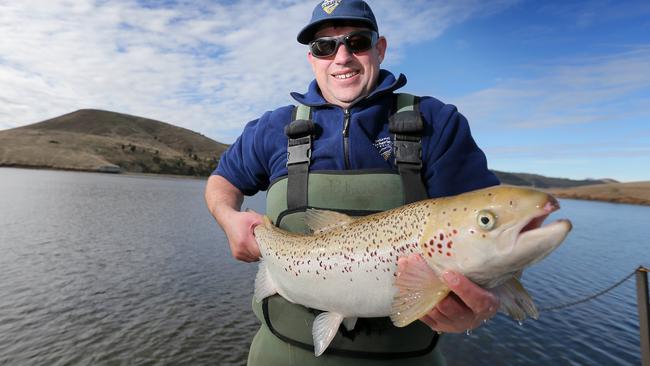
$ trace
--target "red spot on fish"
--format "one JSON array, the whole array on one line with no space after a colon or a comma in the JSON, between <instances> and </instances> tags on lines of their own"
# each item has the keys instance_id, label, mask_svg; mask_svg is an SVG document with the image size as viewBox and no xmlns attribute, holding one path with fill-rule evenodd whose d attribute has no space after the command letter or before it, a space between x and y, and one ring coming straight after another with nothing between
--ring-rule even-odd
<instances>
[{"instance_id":1,"label":"red spot on fish","mask_svg":"<svg viewBox=\"0 0 650 366\"><path fill-rule=\"evenodd\" d=\"M429 252L427 253L429 257L433 257L432 256L431 252Z\"/></svg>"},{"instance_id":2,"label":"red spot on fish","mask_svg":"<svg viewBox=\"0 0 650 366\"><path fill-rule=\"evenodd\" d=\"M456 229L454 229L453 232L454 235L458 233Z\"/></svg>"},{"instance_id":3,"label":"red spot on fish","mask_svg":"<svg viewBox=\"0 0 650 366\"><path fill-rule=\"evenodd\" d=\"M442 240L440 241L444 240L444 236L443 233L440 233L439 236L439 240Z\"/></svg>"},{"instance_id":4,"label":"red spot on fish","mask_svg":"<svg viewBox=\"0 0 650 366\"><path fill-rule=\"evenodd\" d=\"M451 241L450 240L447 244L447 248L452 248L452 246L453 242Z\"/></svg>"},{"instance_id":5,"label":"red spot on fish","mask_svg":"<svg viewBox=\"0 0 650 366\"><path fill-rule=\"evenodd\" d=\"M440 243L438 244L437 245L438 248L442 248L444 246Z\"/></svg>"},{"instance_id":6,"label":"red spot on fish","mask_svg":"<svg viewBox=\"0 0 650 366\"><path fill-rule=\"evenodd\" d=\"M449 252L446 253L447 256L451 256L452 254Z\"/></svg>"}]
</instances>

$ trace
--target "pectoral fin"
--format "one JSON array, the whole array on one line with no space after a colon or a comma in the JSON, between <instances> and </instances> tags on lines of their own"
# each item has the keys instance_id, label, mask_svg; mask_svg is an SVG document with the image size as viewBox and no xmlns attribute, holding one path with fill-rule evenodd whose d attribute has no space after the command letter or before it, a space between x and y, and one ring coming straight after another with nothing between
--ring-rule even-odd
<instances>
[{"instance_id":1,"label":"pectoral fin","mask_svg":"<svg viewBox=\"0 0 650 366\"><path fill-rule=\"evenodd\" d=\"M313 324L312 333L314 344L314 352L316 357L320 356L327 348L336 334L340 325L344 318L341 314L330 312L324 312L316 317Z\"/></svg>"},{"instance_id":2,"label":"pectoral fin","mask_svg":"<svg viewBox=\"0 0 650 366\"><path fill-rule=\"evenodd\" d=\"M538 311L531 297L517 278L513 276L513 278L499 286L491 290L500 300L500 306L499 311L508 315L518 321L522 321L528 316L537 319L539 315Z\"/></svg>"},{"instance_id":3,"label":"pectoral fin","mask_svg":"<svg viewBox=\"0 0 650 366\"><path fill-rule=\"evenodd\" d=\"M274 294L277 293L277 287L268 272L266 262L262 259L259 264L258 271L256 276L255 283L254 297L257 302L261 302L265 298Z\"/></svg>"},{"instance_id":4,"label":"pectoral fin","mask_svg":"<svg viewBox=\"0 0 650 366\"><path fill-rule=\"evenodd\" d=\"M405 258L401 258L398 262L397 277L395 283L398 291L393 300L390 318L396 327L403 327L420 318L426 314L441 300L446 297L450 290L444 282L434 271L419 254Z\"/></svg>"}]
</instances>

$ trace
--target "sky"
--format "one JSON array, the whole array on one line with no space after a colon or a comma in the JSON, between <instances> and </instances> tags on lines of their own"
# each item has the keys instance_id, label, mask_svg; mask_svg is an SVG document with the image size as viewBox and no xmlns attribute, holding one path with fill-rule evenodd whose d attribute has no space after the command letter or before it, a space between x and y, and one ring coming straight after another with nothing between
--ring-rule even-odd
<instances>
[{"instance_id":1,"label":"sky","mask_svg":"<svg viewBox=\"0 0 650 366\"><path fill-rule=\"evenodd\" d=\"M455 105L468 119L475 139L486 155L491 169L576 179L609 178L621 181L650 181L650 0L589 1L485 0L367 0L377 16L380 33L388 39L388 52L382 68L407 75L408 83L401 91L431 96ZM313 76L306 58L307 48L295 41L297 33L308 21L316 1L275 0L209 1L51 0L0 0L0 130L26 125L84 108L96 108L160 120L196 131L223 143L233 143L247 122L267 111L293 102L288 92L305 92Z\"/></svg>"}]
</instances>

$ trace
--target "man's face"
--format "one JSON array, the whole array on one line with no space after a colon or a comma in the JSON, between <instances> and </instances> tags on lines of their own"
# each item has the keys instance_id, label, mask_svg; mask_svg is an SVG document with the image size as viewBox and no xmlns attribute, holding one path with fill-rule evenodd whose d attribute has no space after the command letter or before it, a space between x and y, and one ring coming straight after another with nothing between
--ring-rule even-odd
<instances>
[{"instance_id":1,"label":"man's face","mask_svg":"<svg viewBox=\"0 0 650 366\"><path fill-rule=\"evenodd\" d=\"M313 70L318 85L325 100L332 104L347 108L355 101L361 97L367 96L376 86L380 68L380 62L383 60L386 48L386 41L384 37L380 37L375 46L366 51L351 54L344 45L340 44L335 54L325 58L318 58L309 53L308 58ZM322 37L333 37L345 35L358 30L364 30L365 28L347 26L337 27L330 26L322 29L317 32L314 39Z\"/></svg>"}]
</instances>

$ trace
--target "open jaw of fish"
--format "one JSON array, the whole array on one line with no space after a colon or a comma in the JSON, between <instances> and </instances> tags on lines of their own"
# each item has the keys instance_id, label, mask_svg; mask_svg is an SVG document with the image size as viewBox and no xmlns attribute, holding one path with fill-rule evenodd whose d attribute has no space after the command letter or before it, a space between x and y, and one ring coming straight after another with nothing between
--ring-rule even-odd
<instances>
[{"instance_id":1,"label":"open jaw of fish","mask_svg":"<svg viewBox=\"0 0 650 366\"><path fill-rule=\"evenodd\" d=\"M377 214L355 219L339 213L316 210L307 211L306 222L314 231L313 235L292 234L277 228L266 218L264 224L254 228L262 256L255 286L255 298L259 301L268 296L278 293L289 301L323 311L314 321L312 329L315 354L321 355L335 336L340 325L352 330L357 317L389 316L397 327L405 326L422 317L450 292L440 276L447 270L457 271L481 286L490 290L500 298L500 310L517 320L538 315L532 300L519 281L524 268L542 259L559 246L571 229L569 220L561 220L542 226L545 219L559 208L557 201L547 193L519 187L497 186L456 196L422 201Z\"/></svg>"}]
</instances>

